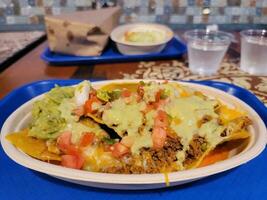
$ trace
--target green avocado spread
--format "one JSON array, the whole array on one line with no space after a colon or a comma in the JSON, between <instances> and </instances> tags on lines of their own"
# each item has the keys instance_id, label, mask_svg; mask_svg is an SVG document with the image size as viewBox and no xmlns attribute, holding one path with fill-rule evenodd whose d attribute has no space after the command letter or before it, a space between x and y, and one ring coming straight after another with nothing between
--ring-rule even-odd
<instances>
[{"instance_id":1,"label":"green avocado spread","mask_svg":"<svg viewBox=\"0 0 267 200\"><path fill-rule=\"evenodd\" d=\"M35 102L33 106L32 113L32 122L29 131L29 135L35 137L43 139L53 139L57 137L60 133L60 131L65 129L67 123L65 119L62 115L60 109L60 104L64 101L62 100L70 99L74 96L74 92L75 88L73 87L59 87L57 86L49 92L40 100Z\"/></svg>"}]
</instances>

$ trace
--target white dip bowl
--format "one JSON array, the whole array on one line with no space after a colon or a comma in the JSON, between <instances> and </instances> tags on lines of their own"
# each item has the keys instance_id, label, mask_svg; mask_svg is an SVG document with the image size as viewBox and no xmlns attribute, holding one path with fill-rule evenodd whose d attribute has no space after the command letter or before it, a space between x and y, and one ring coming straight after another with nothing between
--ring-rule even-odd
<instances>
[{"instance_id":1,"label":"white dip bowl","mask_svg":"<svg viewBox=\"0 0 267 200\"><path fill-rule=\"evenodd\" d=\"M159 24L141 23L135 23L137 24L132 24L122 25L115 28L112 32L110 36L113 41L115 42L119 52L125 55L140 55L145 54L158 53L162 51L165 47L168 42L173 38L173 32L171 29L164 25ZM138 38L142 40L140 41L134 41L127 39L127 35L131 34L132 33L140 33L144 34L144 37ZM155 36L154 41L148 41L144 39L149 33Z\"/></svg>"}]
</instances>

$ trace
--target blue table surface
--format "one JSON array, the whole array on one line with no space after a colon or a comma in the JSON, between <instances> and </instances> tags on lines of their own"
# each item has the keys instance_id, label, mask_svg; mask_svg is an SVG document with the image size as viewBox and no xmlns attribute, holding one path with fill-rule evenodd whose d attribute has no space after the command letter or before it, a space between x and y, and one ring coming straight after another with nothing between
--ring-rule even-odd
<instances>
[{"instance_id":1,"label":"blue table surface","mask_svg":"<svg viewBox=\"0 0 267 200\"><path fill-rule=\"evenodd\" d=\"M228 171L215 175L190 183L179 186L172 187L168 187L161 189L142 191L127 191L100 189L70 183L51 177L48 175L33 171L17 164L6 156L1 147L0 149L0 200L7 200L5 199L15 200L19 199L23 200L36 199L40 200L65 199L75 199L80 200L87 199L118 199L125 198L132 200L144 198L165 200L163 199L218 199L267 199L267 150L265 149L258 157L243 165ZM54 83L72 84L76 81L68 82L63 81L56 82L47 81L32 84L16 90L5 98L0 103L0 110L5 112L0 113L0 128L3 121L13 109L19 105L16 105L16 94L20 94L24 101L51 88ZM266 111L263 116L266 124L267 118ZM14 105L8 106L7 101L12 101ZM20 99L18 104L22 104L22 100ZM22 95L24 91L24 96Z\"/></svg>"}]
</instances>

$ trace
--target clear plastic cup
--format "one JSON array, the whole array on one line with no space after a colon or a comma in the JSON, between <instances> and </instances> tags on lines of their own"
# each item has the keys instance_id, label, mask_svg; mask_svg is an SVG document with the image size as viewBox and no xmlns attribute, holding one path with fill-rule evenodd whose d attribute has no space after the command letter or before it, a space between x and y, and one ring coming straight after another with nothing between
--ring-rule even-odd
<instances>
[{"instance_id":1,"label":"clear plastic cup","mask_svg":"<svg viewBox=\"0 0 267 200\"><path fill-rule=\"evenodd\" d=\"M196 30L193 30L185 32L184 36L187 41L188 52L189 68L192 73L202 75L211 75L216 73L220 67L220 64L233 38L233 35L222 31L197 30Z\"/></svg>"},{"instance_id":2,"label":"clear plastic cup","mask_svg":"<svg viewBox=\"0 0 267 200\"><path fill-rule=\"evenodd\" d=\"M240 32L241 36L241 56L240 69L244 71L254 75L267 75L267 30L245 30Z\"/></svg>"}]
</instances>

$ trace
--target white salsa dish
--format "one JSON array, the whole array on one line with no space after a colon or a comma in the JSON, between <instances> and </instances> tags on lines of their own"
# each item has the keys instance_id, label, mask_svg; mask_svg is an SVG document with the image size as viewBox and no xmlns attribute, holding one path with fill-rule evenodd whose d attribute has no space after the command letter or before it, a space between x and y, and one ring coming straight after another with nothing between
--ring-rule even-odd
<instances>
[{"instance_id":1,"label":"white salsa dish","mask_svg":"<svg viewBox=\"0 0 267 200\"><path fill-rule=\"evenodd\" d=\"M116 27L112 32L110 36L113 41L115 42L119 52L125 55L138 55L154 53L158 53L162 51L165 47L168 42L172 39L174 34L172 30L166 26L160 24L140 23L131 24L123 25Z\"/></svg>"}]
</instances>

